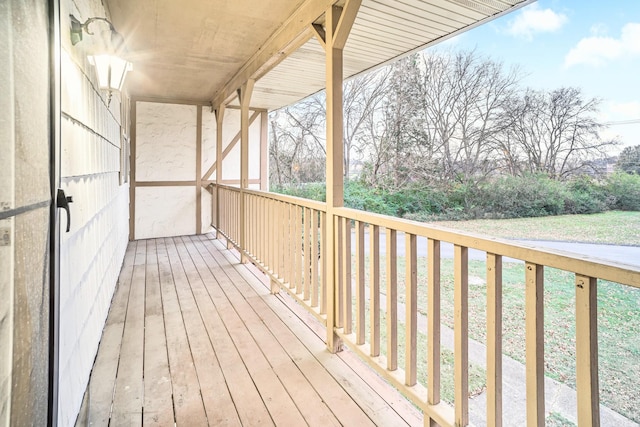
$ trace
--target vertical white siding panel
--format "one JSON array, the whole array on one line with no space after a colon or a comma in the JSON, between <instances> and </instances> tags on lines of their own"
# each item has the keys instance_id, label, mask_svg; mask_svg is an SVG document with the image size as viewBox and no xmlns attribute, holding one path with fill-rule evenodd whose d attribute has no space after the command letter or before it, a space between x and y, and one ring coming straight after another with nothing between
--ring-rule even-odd
<instances>
[{"instance_id":1,"label":"vertical white siding panel","mask_svg":"<svg viewBox=\"0 0 640 427\"><path fill-rule=\"evenodd\" d=\"M119 186L120 160L120 131L119 100L115 94L109 110L106 104L106 94L99 92L95 83L95 70L88 64L82 43L72 48L63 31L61 59L61 105L62 111L61 186L73 199L71 206L71 229L69 233L62 233L61 252L60 309L60 395L58 424L62 426L74 425L86 387L128 241L128 185ZM92 16L105 16L99 1L83 0L73 2L64 0L61 4L62 27L66 28L64 19L71 12L82 20ZM61 227L66 227L66 219L63 215Z\"/></svg>"}]
</instances>

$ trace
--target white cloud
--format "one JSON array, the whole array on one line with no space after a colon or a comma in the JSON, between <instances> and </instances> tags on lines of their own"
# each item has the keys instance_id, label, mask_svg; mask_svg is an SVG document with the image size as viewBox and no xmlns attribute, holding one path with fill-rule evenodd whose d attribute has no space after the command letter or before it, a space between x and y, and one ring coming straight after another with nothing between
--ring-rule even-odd
<instances>
[{"instance_id":1,"label":"white cloud","mask_svg":"<svg viewBox=\"0 0 640 427\"><path fill-rule=\"evenodd\" d=\"M571 49L565 57L564 65L568 68L574 65L582 64L596 66L600 66L605 64L609 61L615 60L624 57L632 56L640 54L640 23L628 23L622 29L620 38L614 38L601 35L596 35L581 39L575 47Z\"/></svg>"},{"instance_id":2,"label":"white cloud","mask_svg":"<svg viewBox=\"0 0 640 427\"><path fill-rule=\"evenodd\" d=\"M534 3L529 6L525 7L515 18L508 23L507 32L515 36L525 38L531 40L535 33L548 32L554 32L561 28L568 20L565 14L554 12L551 8L541 9L537 3Z\"/></svg>"}]
</instances>

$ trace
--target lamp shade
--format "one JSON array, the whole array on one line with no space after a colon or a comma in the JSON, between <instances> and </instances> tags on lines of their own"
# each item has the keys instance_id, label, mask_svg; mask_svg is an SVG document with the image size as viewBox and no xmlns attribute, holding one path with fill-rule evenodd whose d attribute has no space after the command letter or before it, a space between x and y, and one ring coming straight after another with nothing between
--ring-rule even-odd
<instances>
[{"instance_id":1,"label":"lamp shade","mask_svg":"<svg viewBox=\"0 0 640 427\"><path fill-rule=\"evenodd\" d=\"M127 71L132 70L132 64L129 62L117 56L108 54L100 54L96 55L88 56L89 62L95 66L98 79L99 88L103 90L114 91L121 91Z\"/></svg>"}]
</instances>

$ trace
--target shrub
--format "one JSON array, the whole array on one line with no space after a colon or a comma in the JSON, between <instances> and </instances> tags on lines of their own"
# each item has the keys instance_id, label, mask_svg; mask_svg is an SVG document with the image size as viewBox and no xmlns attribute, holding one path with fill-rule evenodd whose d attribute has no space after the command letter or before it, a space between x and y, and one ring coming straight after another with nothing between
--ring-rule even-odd
<instances>
[{"instance_id":1,"label":"shrub","mask_svg":"<svg viewBox=\"0 0 640 427\"><path fill-rule=\"evenodd\" d=\"M567 184L564 207L564 214L586 214L603 212L609 209L611 200L608 196L606 188L592 178L585 175L574 179Z\"/></svg>"},{"instance_id":2,"label":"shrub","mask_svg":"<svg viewBox=\"0 0 640 427\"><path fill-rule=\"evenodd\" d=\"M396 207L385 202L383 191L379 189L373 188L359 181L350 181L345 184L344 201L345 206L352 208L386 215L395 216L397 211Z\"/></svg>"},{"instance_id":3,"label":"shrub","mask_svg":"<svg viewBox=\"0 0 640 427\"><path fill-rule=\"evenodd\" d=\"M610 195L615 199L612 204L615 209L634 211L640 211L640 175L633 173L617 172L608 177L606 187Z\"/></svg>"},{"instance_id":4,"label":"shrub","mask_svg":"<svg viewBox=\"0 0 640 427\"><path fill-rule=\"evenodd\" d=\"M496 218L511 218L556 215L563 213L565 199L562 184L541 174L533 174L520 177L507 176L498 178L484 186L482 201L487 215Z\"/></svg>"}]
</instances>

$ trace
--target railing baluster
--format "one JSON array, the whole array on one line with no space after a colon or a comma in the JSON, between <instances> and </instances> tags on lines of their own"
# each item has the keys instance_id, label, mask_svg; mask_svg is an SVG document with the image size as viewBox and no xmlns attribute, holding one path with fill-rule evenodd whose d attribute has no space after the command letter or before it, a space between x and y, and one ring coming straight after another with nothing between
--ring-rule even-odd
<instances>
[{"instance_id":1,"label":"railing baluster","mask_svg":"<svg viewBox=\"0 0 640 427\"><path fill-rule=\"evenodd\" d=\"M311 307L318 307L318 265L319 261L318 244L318 220L319 218L318 211L312 208L311 213Z\"/></svg>"},{"instance_id":2,"label":"railing baluster","mask_svg":"<svg viewBox=\"0 0 640 427\"><path fill-rule=\"evenodd\" d=\"M255 242L255 238L257 215L256 211L254 207L255 201L255 197L251 195L247 194L247 205L248 227L248 251L251 255L255 257L255 249L254 244Z\"/></svg>"},{"instance_id":3,"label":"railing baluster","mask_svg":"<svg viewBox=\"0 0 640 427\"><path fill-rule=\"evenodd\" d=\"M592 427L600 425L599 399L598 358L597 313L597 279L576 274L576 373L577 379L576 383L578 412L578 426Z\"/></svg>"},{"instance_id":4,"label":"railing baluster","mask_svg":"<svg viewBox=\"0 0 640 427\"><path fill-rule=\"evenodd\" d=\"M369 259L370 267L370 356L375 357L380 356L380 255L379 232L379 226L370 223L369 229L370 249Z\"/></svg>"},{"instance_id":5,"label":"railing baluster","mask_svg":"<svg viewBox=\"0 0 640 427\"><path fill-rule=\"evenodd\" d=\"M392 371L397 369L397 351L398 347L397 338L397 234L395 229L386 228L386 284L387 288L386 297L387 314L386 312L387 336L387 369Z\"/></svg>"},{"instance_id":6,"label":"railing baluster","mask_svg":"<svg viewBox=\"0 0 640 427\"><path fill-rule=\"evenodd\" d=\"M353 321L352 314L352 291L351 268L351 220L348 218L343 218L343 225L344 229L343 238L343 249L342 253L343 257L343 302L344 332L348 334L352 333L352 325Z\"/></svg>"},{"instance_id":7,"label":"railing baluster","mask_svg":"<svg viewBox=\"0 0 640 427\"><path fill-rule=\"evenodd\" d=\"M365 307L365 266L364 243L364 223L360 221L355 221L355 247L356 291L356 344L360 345L365 343L365 320L366 316Z\"/></svg>"},{"instance_id":8,"label":"railing baluster","mask_svg":"<svg viewBox=\"0 0 640 427\"><path fill-rule=\"evenodd\" d=\"M343 256L342 258L343 248L342 241L343 235L342 218L335 216L334 219L335 245L334 249L335 253L335 262L334 264L336 272L335 285L335 296L336 302L334 306L336 313L336 327L339 328L343 327L344 314L343 305L344 296L342 291L343 281Z\"/></svg>"},{"instance_id":9,"label":"railing baluster","mask_svg":"<svg viewBox=\"0 0 640 427\"><path fill-rule=\"evenodd\" d=\"M330 253L326 245L326 212L320 212L320 246L321 268L321 276L320 299L320 314L326 314L327 306L327 257Z\"/></svg>"},{"instance_id":10,"label":"railing baluster","mask_svg":"<svg viewBox=\"0 0 640 427\"><path fill-rule=\"evenodd\" d=\"M487 271L486 289L487 301L487 368L486 372L487 382L487 425L502 427L502 421L502 256L493 254L487 253L486 267Z\"/></svg>"},{"instance_id":11,"label":"railing baluster","mask_svg":"<svg viewBox=\"0 0 640 427\"><path fill-rule=\"evenodd\" d=\"M273 219L271 229L271 237L273 240L273 245L272 268L275 276L279 277L281 276L279 258L279 247L278 230L281 220L281 216L279 207L280 203L276 199L271 201L273 207L272 211L273 213Z\"/></svg>"},{"instance_id":12,"label":"railing baluster","mask_svg":"<svg viewBox=\"0 0 640 427\"><path fill-rule=\"evenodd\" d=\"M270 234L269 238L273 240L272 247L273 252L272 259L271 270L273 271L273 275L277 277L281 276L280 266L279 259L279 229L281 221L280 205L279 201L270 198L270 202L272 206L272 219L273 217L272 225L270 229Z\"/></svg>"},{"instance_id":13,"label":"railing baluster","mask_svg":"<svg viewBox=\"0 0 640 427\"><path fill-rule=\"evenodd\" d=\"M455 245L454 248L454 342L454 383L455 417L457 425L465 427L468 423L468 328L468 248L463 246Z\"/></svg>"},{"instance_id":14,"label":"railing baluster","mask_svg":"<svg viewBox=\"0 0 640 427\"><path fill-rule=\"evenodd\" d=\"M304 294L303 298L306 302L310 300L311 284L311 219L311 210L308 208L304 208L304 255Z\"/></svg>"},{"instance_id":15,"label":"railing baluster","mask_svg":"<svg viewBox=\"0 0 640 427\"><path fill-rule=\"evenodd\" d=\"M406 265L405 278L406 299L405 308L406 321L405 339L405 385L412 386L416 384L417 376L417 239L415 234L405 234L405 267Z\"/></svg>"},{"instance_id":16,"label":"railing baluster","mask_svg":"<svg viewBox=\"0 0 640 427\"><path fill-rule=\"evenodd\" d=\"M288 227L287 223L288 219L288 213L287 204L283 202L280 202L280 218L278 222L279 257L280 271L281 273L280 278L283 282L286 282L288 276L287 273L287 267L288 261L286 258L287 250L286 246L287 240L287 235Z\"/></svg>"},{"instance_id":17,"label":"railing baluster","mask_svg":"<svg viewBox=\"0 0 640 427\"><path fill-rule=\"evenodd\" d=\"M298 293L300 278L300 259L301 248L300 241L299 210L298 206L294 205L293 207L294 219L294 231L292 234L292 238L291 243L293 246L293 256L294 270L293 277L292 288L297 295Z\"/></svg>"},{"instance_id":18,"label":"railing baluster","mask_svg":"<svg viewBox=\"0 0 640 427\"><path fill-rule=\"evenodd\" d=\"M440 383L441 371L440 367L441 353L441 318L440 309L441 305L440 268L440 241L432 239L428 239L428 305L427 312L428 316L427 347L427 382L428 404L432 405L436 405L440 403ZM435 425L435 421L430 423Z\"/></svg>"},{"instance_id":19,"label":"railing baluster","mask_svg":"<svg viewBox=\"0 0 640 427\"><path fill-rule=\"evenodd\" d=\"M527 426L544 426L545 422L544 381L544 306L543 302L544 294L543 266L526 262L525 269L526 282L525 286L526 336L526 384Z\"/></svg>"}]
</instances>

